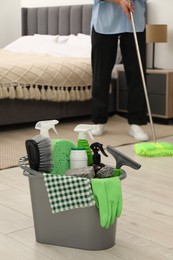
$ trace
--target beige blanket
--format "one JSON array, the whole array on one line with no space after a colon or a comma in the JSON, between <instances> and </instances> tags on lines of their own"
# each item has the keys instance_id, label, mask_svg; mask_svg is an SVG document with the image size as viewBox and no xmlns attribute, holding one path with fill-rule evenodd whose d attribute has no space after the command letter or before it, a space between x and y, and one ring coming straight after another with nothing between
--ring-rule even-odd
<instances>
[{"instance_id":1,"label":"beige blanket","mask_svg":"<svg viewBox=\"0 0 173 260\"><path fill-rule=\"evenodd\" d=\"M92 76L90 59L84 58L76 58L56 57L46 54L22 53L18 53L5 50L0 50L0 99L8 98L13 99L29 99L44 100L55 101L84 100L91 99L91 80Z\"/></svg>"}]
</instances>

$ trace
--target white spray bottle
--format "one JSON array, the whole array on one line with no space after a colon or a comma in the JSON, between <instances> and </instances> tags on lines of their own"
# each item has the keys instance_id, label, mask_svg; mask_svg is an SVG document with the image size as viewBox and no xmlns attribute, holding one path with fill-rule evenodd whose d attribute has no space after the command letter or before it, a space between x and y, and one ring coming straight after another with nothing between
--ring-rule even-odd
<instances>
[{"instance_id":1,"label":"white spray bottle","mask_svg":"<svg viewBox=\"0 0 173 260\"><path fill-rule=\"evenodd\" d=\"M52 151L52 155L53 167L50 173L50 174L57 175L64 175L65 172L69 169L70 169L70 153L71 149L76 147L74 143L73 144L70 140L62 139L51 139ZM39 121L35 126L36 129L40 130L40 135L46 137L50 138L49 135L49 130L52 129L53 129L56 134L58 135L58 133L55 128L55 125L59 123L59 121L57 120L49 120L45 121Z\"/></svg>"},{"instance_id":2,"label":"white spray bottle","mask_svg":"<svg viewBox=\"0 0 173 260\"><path fill-rule=\"evenodd\" d=\"M54 133L58 134L55 128L55 124L56 124L60 121L54 120L48 120L46 121L40 121L36 123L35 128L39 130L40 130L40 134L31 139L26 140L25 143L29 164L31 168L31 169L42 172L51 172L53 168L52 155L52 144L49 135L49 131L51 128L56 132Z\"/></svg>"},{"instance_id":3,"label":"white spray bottle","mask_svg":"<svg viewBox=\"0 0 173 260\"><path fill-rule=\"evenodd\" d=\"M53 129L56 134L58 135L58 133L56 129L55 130L55 125L59 123L59 121L57 120L46 120L44 121L40 121L36 123L35 128L36 129L40 130L40 135L45 137L49 137L49 130L52 129Z\"/></svg>"},{"instance_id":4,"label":"white spray bottle","mask_svg":"<svg viewBox=\"0 0 173 260\"><path fill-rule=\"evenodd\" d=\"M89 135L92 140L94 140L93 136L92 135L91 130L95 129L95 127L94 125L86 124L81 124L77 125L74 129L74 131L78 133L77 149L78 148L82 148L86 150L88 159L88 166L92 165L93 163L92 155L92 151L90 147L89 143L87 139L87 134Z\"/></svg>"}]
</instances>

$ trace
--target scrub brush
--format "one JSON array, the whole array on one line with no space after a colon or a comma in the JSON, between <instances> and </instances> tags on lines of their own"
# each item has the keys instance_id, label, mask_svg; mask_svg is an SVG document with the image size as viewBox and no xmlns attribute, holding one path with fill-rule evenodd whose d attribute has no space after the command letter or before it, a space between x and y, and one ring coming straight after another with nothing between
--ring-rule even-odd
<instances>
[{"instance_id":1,"label":"scrub brush","mask_svg":"<svg viewBox=\"0 0 173 260\"><path fill-rule=\"evenodd\" d=\"M49 173L52 169L53 168L52 153L52 144L50 138L39 135L37 136L36 136L31 139L26 140L25 143L30 168L37 171Z\"/></svg>"}]
</instances>

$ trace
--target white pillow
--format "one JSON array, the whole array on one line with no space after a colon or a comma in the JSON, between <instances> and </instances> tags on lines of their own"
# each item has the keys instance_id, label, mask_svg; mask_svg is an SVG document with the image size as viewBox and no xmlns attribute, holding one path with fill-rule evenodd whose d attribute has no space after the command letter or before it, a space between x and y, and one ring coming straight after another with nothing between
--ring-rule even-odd
<instances>
[{"instance_id":1,"label":"white pillow","mask_svg":"<svg viewBox=\"0 0 173 260\"><path fill-rule=\"evenodd\" d=\"M58 35L52 35L38 34L34 34L33 36L41 41L49 41L56 42L58 37Z\"/></svg>"},{"instance_id":2,"label":"white pillow","mask_svg":"<svg viewBox=\"0 0 173 260\"><path fill-rule=\"evenodd\" d=\"M56 41L57 37L58 36L44 35L33 35L31 36L23 36L21 37L4 47L5 50L8 50L16 52L26 52L43 53L50 53L51 49L56 49L57 47Z\"/></svg>"}]
</instances>

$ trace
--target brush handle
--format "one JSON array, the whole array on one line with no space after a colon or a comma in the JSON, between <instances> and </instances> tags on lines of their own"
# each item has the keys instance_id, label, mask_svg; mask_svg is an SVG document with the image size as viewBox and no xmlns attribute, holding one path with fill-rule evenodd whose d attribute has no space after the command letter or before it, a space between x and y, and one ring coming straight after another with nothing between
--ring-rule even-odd
<instances>
[{"instance_id":1,"label":"brush handle","mask_svg":"<svg viewBox=\"0 0 173 260\"><path fill-rule=\"evenodd\" d=\"M117 150L113 147L109 145L106 148L109 153L113 156L116 161L116 169L119 169L124 165L128 166L136 170L138 170L141 166L140 164L123 154L119 151Z\"/></svg>"}]
</instances>

